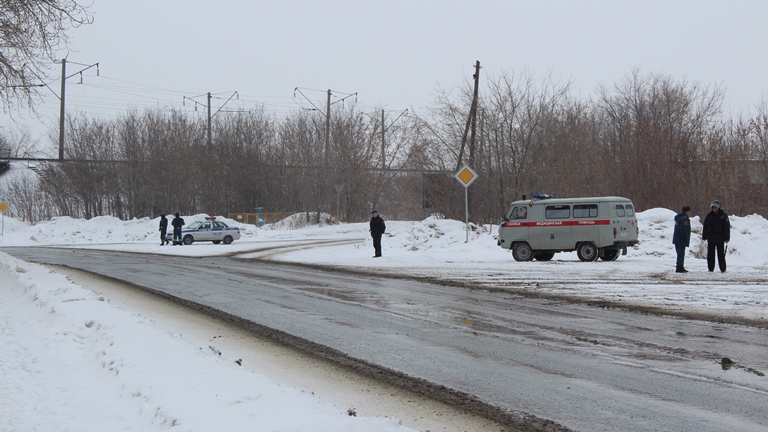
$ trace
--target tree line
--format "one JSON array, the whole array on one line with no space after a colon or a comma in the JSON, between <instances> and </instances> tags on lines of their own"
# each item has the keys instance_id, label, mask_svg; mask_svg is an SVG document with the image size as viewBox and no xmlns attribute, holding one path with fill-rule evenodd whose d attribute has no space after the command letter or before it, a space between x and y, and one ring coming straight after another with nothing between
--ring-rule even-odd
<instances>
[{"instance_id":1,"label":"tree line","mask_svg":"<svg viewBox=\"0 0 768 432\"><path fill-rule=\"evenodd\" d=\"M273 212L306 212L309 218L325 211L344 221L364 221L373 207L391 219L419 219L434 213L463 220L464 210L463 187L453 178L472 99L472 87L468 84L441 90L428 110L403 116L397 122L383 125L379 113L371 115L352 104L332 111L329 126L323 113L301 111L281 118L261 107L238 113L225 113L213 119L211 144L207 140L207 123L174 109L138 111L129 110L115 119L96 118L83 114L67 117L66 162L46 164L38 183L21 180L11 183L4 194L12 201L20 218L34 222L61 214L83 219L107 214L125 219L156 216L163 212L222 214L253 211L257 206ZM462 157L480 176L470 188L470 220L480 223L498 223L513 200L534 193L549 193L563 197L617 195L631 198L639 210L655 207L677 208L686 203L703 216L711 199L720 199L731 214L768 213L768 107L765 103L750 117L729 118L724 114L722 89L635 70L612 85L600 86L591 98L576 97L569 83L559 83L548 77L537 79L532 74L508 72L483 78L478 102L476 138ZM0 136L0 146L9 147L9 138Z\"/></svg>"}]
</instances>

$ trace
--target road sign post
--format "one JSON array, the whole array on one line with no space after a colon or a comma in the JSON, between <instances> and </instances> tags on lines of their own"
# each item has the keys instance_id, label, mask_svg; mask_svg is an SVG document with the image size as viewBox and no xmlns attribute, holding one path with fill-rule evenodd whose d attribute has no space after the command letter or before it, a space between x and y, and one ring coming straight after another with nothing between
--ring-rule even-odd
<instances>
[{"instance_id":1,"label":"road sign post","mask_svg":"<svg viewBox=\"0 0 768 432\"><path fill-rule=\"evenodd\" d=\"M464 186L465 190L465 228L466 234L465 243L468 243L468 236L469 228L468 221L469 217L468 204L468 187L478 178L478 174L467 165L465 165L456 173L454 177Z\"/></svg>"},{"instance_id":2,"label":"road sign post","mask_svg":"<svg viewBox=\"0 0 768 432\"><path fill-rule=\"evenodd\" d=\"M5 202L0 202L0 213L2 213L2 221L0 224L0 236L4 236L4 215L6 211L9 207Z\"/></svg>"}]
</instances>

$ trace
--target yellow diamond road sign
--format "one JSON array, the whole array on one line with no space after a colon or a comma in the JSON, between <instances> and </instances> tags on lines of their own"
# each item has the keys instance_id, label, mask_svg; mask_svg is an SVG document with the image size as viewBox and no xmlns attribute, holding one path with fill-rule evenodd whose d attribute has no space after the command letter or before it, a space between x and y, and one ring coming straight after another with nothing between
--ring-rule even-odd
<instances>
[{"instance_id":1,"label":"yellow diamond road sign","mask_svg":"<svg viewBox=\"0 0 768 432\"><path fill-rule=\"evenodd\" d=\"M0 212L2 212L4 213L9 207L6 203L2 202L1 204L0 202Z\"/></svg>"},{"instance_id":2,"label":"yellow diamond road sign","mask_svg":"<svg viewBox=\"0 0 768 432\"><path fill-rule=\"evenodd\" d=\"M455 174L455 178L465 187L468 187L478 178L478 174L468 166L464 166Z\"/></svg>"}]
</instances>

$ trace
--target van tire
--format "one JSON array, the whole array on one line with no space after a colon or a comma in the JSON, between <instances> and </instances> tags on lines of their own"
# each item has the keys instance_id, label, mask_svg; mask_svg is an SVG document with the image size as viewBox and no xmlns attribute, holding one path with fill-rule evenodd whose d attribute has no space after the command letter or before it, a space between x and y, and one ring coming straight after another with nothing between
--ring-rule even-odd
<instances>
[{"instance_id":1,"label":"van tire","mask_svg":"<svg viewBox=\"0 0 768 432\"><path fill-rule=\"evenodd\" d=\"M533 260L534 256L533 250L528 243L524 242L520 242L513 245L512 249L512 253L515 260L521 262L525 262Z\"/></svg>"},{"instance_id":2,"label":"van tire","mask_svg":"<svg viewBox=\"0 0 768 432\"><path fill-rule=\"evenodd\" d=\"M616 261L618 258L620 253L619 249L607 248L603 250L603 256L600 258L604 261Z\"/></svg>"},{"instance_id":3,"label":"van tire","mask_svg":"<svg viewBox=\"0 0 768 432\"><path fill-rule=\"evenodd\" d=\"M534 255L535 260L544 262L549 261L554 257L555 253L549 252L535 252Z\"/></svg>"},{"instance_id":4,"label":"van tire","mask_svg":"<svg viewBox=\"0 0 768 432\"><path fill-rule=\"evenodd\" d=\"M599 254L599 250L595 244L591 242L583 242L578 245L577 252L578 258L582 261L587 262L591 262L597 260Z\"/></svg>"}]
</instances>

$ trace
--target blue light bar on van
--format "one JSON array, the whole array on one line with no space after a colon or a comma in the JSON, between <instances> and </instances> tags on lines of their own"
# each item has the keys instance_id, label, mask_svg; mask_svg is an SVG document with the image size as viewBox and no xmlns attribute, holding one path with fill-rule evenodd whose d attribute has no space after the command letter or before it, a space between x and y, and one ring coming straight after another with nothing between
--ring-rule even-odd
<instances>
[{"instance_id":1,"label":"blue light bar on van","mask_svg":"<svg viewBox=\"0 0 768 432\"><path fill-rule=\"evenodd\" d=\"M533 197L535 199L549 199L554 198L554 195L548 194L534 194Z\"/></svg>"}]
</instances>

